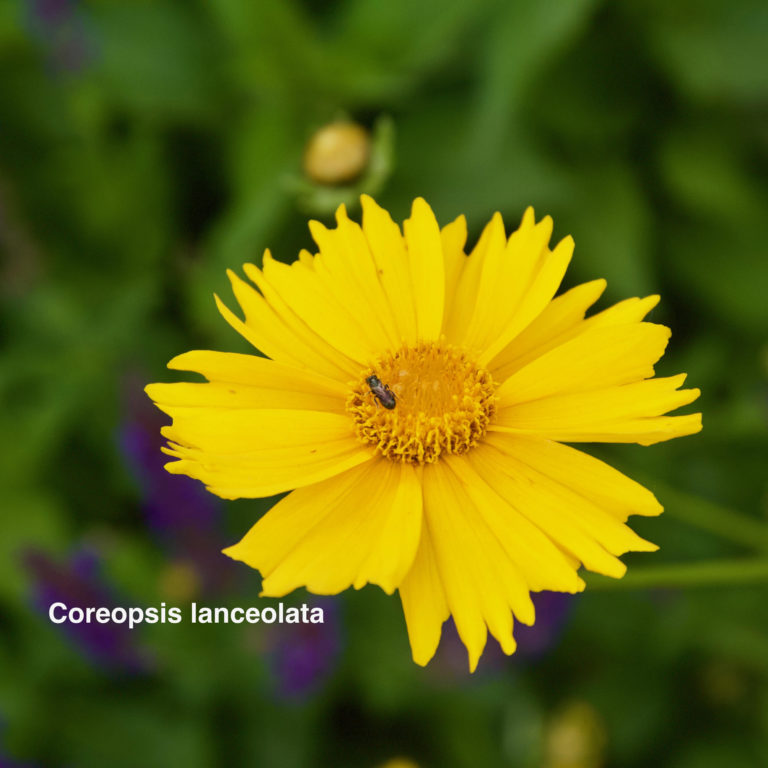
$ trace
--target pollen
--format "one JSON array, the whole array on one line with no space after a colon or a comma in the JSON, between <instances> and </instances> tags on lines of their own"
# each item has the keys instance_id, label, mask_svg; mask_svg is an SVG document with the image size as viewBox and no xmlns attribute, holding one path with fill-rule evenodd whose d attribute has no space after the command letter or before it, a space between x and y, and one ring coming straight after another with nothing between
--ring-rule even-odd
<instances>
[{"instance_id":1,"label":"pollen","mask_svg":"<svg viewBox=\"0 0 768 768\"><path fill-rule=\"evenodd\" d=\"M356 433L361 442L376 448L380 454L394 461L421 464L436 462L442 454L462 454L474 447L483 436L496 411L495 383L490 373L479 365L463 350L440 341L420 343L380 357L365 371L354 385L345 405L354 420ZM366 381L373 374L395 394L396 404L392 410L381 407Z\"/></svg>"}]
</instances>

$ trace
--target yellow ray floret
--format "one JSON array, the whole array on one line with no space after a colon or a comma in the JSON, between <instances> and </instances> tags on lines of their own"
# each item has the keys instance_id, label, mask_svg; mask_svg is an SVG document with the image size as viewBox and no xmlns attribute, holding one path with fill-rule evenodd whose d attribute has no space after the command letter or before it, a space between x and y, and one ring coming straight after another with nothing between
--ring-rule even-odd
<instances>
[{"instance_id":1,"label":"yellow ray floret","mask_svg":"<svg viewBox=\"0 0 768 768\"><path fill-rule=\"evenodd\" d=\"M629 515L657 516L663 509L651 492L604 463L564 443L603 441L649 444L700 431L701 414L667 415L698 398L699 389L683 389L685 374L654 379L654 369L670 338L669 328L644 320L659 297L631 298L587 316L607 286L598 278L555 297L575 246L569 236L552 245L553 221L525 210L519 228L508 236L501 214L495 214L467 255L467 222L461 216L441 229L429 205L418 197L401 229L373 199L363 196L360 225L340 207L333 228L314 221L309 225L318 252L303 251L291 266L265 255L261 267L247 263L244 278L228 273L242 317L215 298L224 319L262 354L191 351L173 359L168 367L201 374L207 381L149 385L146 392L173 421L164 430L169 471L201 480L211 492L226 498L261 498L290 491L225 554L262 572L264 595L282 596L302 586L320 595L373 584L400 596L414 660L425 665L437 651L443 623L452 616L474 670L490 633L507 653L515 652L514 623L535 621L531 592L547 590L575 593L584 588L580 567L619 579L626 570L621 555L657 549L626 525Z\"/></svg>"}]
</instances>

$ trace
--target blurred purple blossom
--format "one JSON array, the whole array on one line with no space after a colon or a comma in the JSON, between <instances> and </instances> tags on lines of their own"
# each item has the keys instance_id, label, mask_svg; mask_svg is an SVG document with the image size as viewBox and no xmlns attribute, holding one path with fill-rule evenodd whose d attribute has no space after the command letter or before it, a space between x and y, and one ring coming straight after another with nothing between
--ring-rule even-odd
<instances>
[{"instance_id":1,"label":"blurred purple blossom","mask_svg":"<svg viewBox=\"0 0 768 768\"><path fill-rule=\"evenodd\" d=\"M65 563L59 563L44 552L32 551L25 554L25 564L32 577L35 604L47 619L50 606L58 601L70 608L106 607L112 608L118 605L112 592L103 578L99 561L95 554L85 549L73 553ZM148 671L151 666L149 655L139 644L134 630L129 629L127 624L113 623L84 622L77 624L66 621L57 625L95 665L117 672L139 673Z\"/></svg>"},{"instance_id":2,"label":"blurred purple blossom","mask_svg":"<svg viewBox=\"0 0 768 768\"><path fill-rule=\"evenodd\" d=\"M34 768L33 764L26 762L22 762L12 759L4 754L0 752L0 768Z\"/></svg>"},{"instance_id":3,"label":"blurred purple blossom","mask_svg":"<svg viewBox=\"0 0 768 768\"><path fill-rule=\"evenodd\" d=\"M2 747L3 739L0 739L0 768L34 768L33 763L23 762L13 759L6 754ZM3 725L0 721L0 735L2 735L2 727Z\"/></svg>"},{"instance_id":4,"label":"blurred purple blossom","mask_svg":"<svg viewBox=\"0 0 768 768\"><path fill-rule=\"evenodd\" d=\"M51 65L55 71L76 73L82 71L93 58L93 43L88 31L85 17L79 3L75 0L26 0L27 15L32 33L44 46Z\"/></svg>"},{"instance_id":5,"label":"blurred purple blossom","mask_svg":"<svg viewBox=\"0 0 768 768\"><path fill-rule=\"evenodd\" d=\"M24 763L13 760L1 754L0 755L0 768L33 768L32 763Z\"/></svg>"},{"instance_id":6,"label":"blurred purple blossom","mask_svg":"<svg viewBox=\"0 0 768 768\"><path fill-rule=\"evenodd\" d=\"M531 626L517 624L515 635L518 647L514 658L525 659L531 659L540 657L555 647L566 624L574 598L574 596L566 593L546 591L532 594L536 617L535 623Z\"/></svg>"},{"instance_id":7,"label":"blurred purple blossom","mask_svg":"<svg viewBox=\"0 0 768 768\"><path fill-rule=\"evenodd\" d=\"M42 23L51 25L60 24L67 21L70 17L76 5L75 0L31 0L31 5L35 14Z\"/></svg>"},{"instance_id":8,"label":"blurred purple blossom","mask_svg":"<svg viewBox=\"0 0 768 768\"><path fill-rule=\"evenodd\" d=\"M340 609L338 601L325 599L312 602L310 608L319 607L323 609L324 619L323 624L283 624L270 626L265 633L265 653L274 681L278 697L285 700L300 700L316 692L330 677L336 666L342 646Z\"/></svg>"},{"instance_id":9,"label":"blurred purple blossom","mask_svg":"<svg viewBox=\"0 0 768 768\"><path fill-rule=\"evenodd\" d=\"M18 759L13 759L6 753L6 741L4 735L4 733L7 727L7 721L0 717L0 768L35 768L35 766L31 763L19 761Z\"/></svg>"},{"instance_id":10,"label":"blurred purple blossom","mask_svg":"<svg viewBox=\"0 0 768 768\"><path fill-rule=\"evenodd\" d=\"M223 504L198 482L186 476L169 474L163 466L170 459L160 451L165 442L160 433L160 428L169 421L144 395L138 377L129 377L123 401L123 414L119 437L121 451L141 490L142 504L148 527L160 542L179 563L191 565L203 595L228 592L233 584L238 571L233 562L220 552L227 544L220 525L223 512Z\"/></svg>"}]
</instances>

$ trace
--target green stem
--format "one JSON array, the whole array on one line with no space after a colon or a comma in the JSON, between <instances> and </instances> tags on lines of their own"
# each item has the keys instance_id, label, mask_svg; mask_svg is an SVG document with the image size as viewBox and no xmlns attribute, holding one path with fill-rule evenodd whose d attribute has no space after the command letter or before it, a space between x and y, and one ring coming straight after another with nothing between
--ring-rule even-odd
<instances>
[{"instance_id":1,"label":"green stem","mask_svg":"<svg viewBox=\"0 0 768 768\"><path fill-rule=\"evenodd\" d=\"M686 523L753 550L768 552L768 523L693 495L678 490L654 480L648 480L649 487L653 487L665 508L665 513Z\"/></svg>"},{"instance_id":2,"label":"green stem","mask_svg":"<svg viewBox=\"0 0 768 768\"><path fill-rule=\"evenodd\" d=\"M728 586L755 583L768 583L768 557L757 559L717 560L692 563L638 567L632 569L621 579L612 579L597 575L590 575L587 580L587 590L598 590L646 589L655 588L676 588L694 586Z\"/></svg>"}]
</instances>

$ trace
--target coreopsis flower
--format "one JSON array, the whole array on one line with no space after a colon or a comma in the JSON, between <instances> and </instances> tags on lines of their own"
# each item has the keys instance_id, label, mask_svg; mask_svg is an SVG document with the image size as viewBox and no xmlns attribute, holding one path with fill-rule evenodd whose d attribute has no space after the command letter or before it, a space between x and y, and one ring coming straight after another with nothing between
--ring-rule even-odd
<instances>
[{"instance_id":1,"label":"coreopsis flower","mask_svg":"<svg viewBox=\"0 0 768 768\"><path fill-rule=\"evenodd\" d=\"M574 249L570 236L550 249L552 221L527 210L518 229L508 238L500 215L496 213L467 257L463 216L441 229L425 200L417 199L402 231L372 199L363 196L362 226L350 220L342 206L334 229L310 222L319 253L304 252L290 267L265 254L262 268L245 264L249 284L231 272L232 287L246 318L242 320L216 298L223 317L265 356L194 350L173 359L168 367L204 374L207 383L150 384L148 394L174 421L165 431L170 472L198 477L214 493L225 498L262 497L296 489L277 503L227 554L261 571L264 596L282 596L302 586L317 594L331 594L370 583L401 595L414 661L425 665L437 649L443 622L452 615L474 670L490 631L507 654L514 652L513 619L531 625L535 617L530 592L583 590L579 567L617 578L625 574L622 553L657 549L624 524L630 514L657 515L663 510L652 493L604 463L564 444L595 441L649 444L700 431L700 415L663 415L696 399L699 390L680 388L686 376L651 378L671 333L666 327L642 321L659 297L632 298L585 319L585 314L606 287L603 279L580 285L554 299Z\"/></svg>"}]
</instances>

